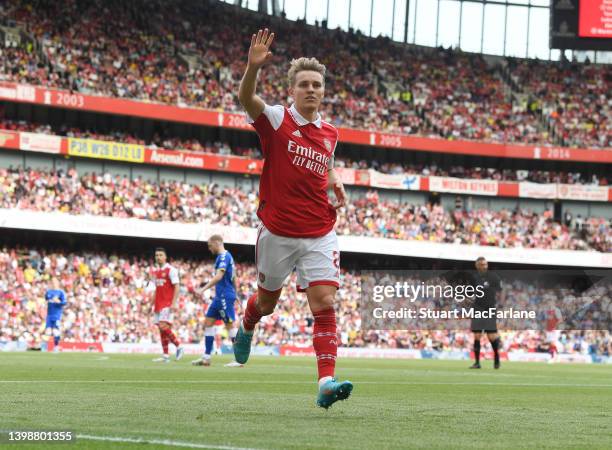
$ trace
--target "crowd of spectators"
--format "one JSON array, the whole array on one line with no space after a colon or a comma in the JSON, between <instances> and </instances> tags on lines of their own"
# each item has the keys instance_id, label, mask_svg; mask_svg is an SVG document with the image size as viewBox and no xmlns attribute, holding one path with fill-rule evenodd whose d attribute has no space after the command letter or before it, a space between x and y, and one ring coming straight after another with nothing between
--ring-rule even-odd
<instances>
[{"instance_id":1,"label":"crowd of spectators","mask_svg":"<svg viewBox=\"0 0 612 450\"><path fill-rule=\"evenodd\" d=\"M279 37L274 46L273 60L262 73L259 88L268 103L288 102L284 80L288 61L297 55L315 55L328 67L327 94L322 113L333 125L446 138L611 148L610 73L604 66L509 60L508 69L513 80L532 100L525 104L514 99L512 90L482 56L440 49L416 49L337 30L305 29L306 24L278 21L272 24ZM13 47L0 46L0 79L110 96L233 111L239 110L236 95L251 32L270 23L270 18L210 2L98 0L86 3L70 0L59 2L0 1L3 24L15 24L35 39ZM91 253L49 252L18 248L0 250L0 339L39 342L46 308L44 297L51 276L58 275L70 301L63 322L65 339L78 341L155 342L158 337L148 315L150 258ZM169 221L217 223L234 226L256 226L257 194L233 188L166 181L158 182L75 172L19 171L0 169L0 207ZM338 217L338 234L499 246L612 251L612 233L609 221L595 217L561 224L554 221L550 210L541 215L527 210L445 210L439 205L417 205L381 200L374 191L352 201ZM360 276L353 272L344 272L337 306L339 331L343 345L361 347L470 350L470 332L362 331L359 313ZM574 173L531 172L457 167L446 171L435 166L411 166L337 158L340 166L376 169L385 173L406 173L545 182L608 184L606 177L587 180ZM254 340L257 344L309 345L313 321L303 296L299 296L291 280L275 313L264 319ZM179 338L187 342L201 342L206 301L197 291L198 284L212 276L212 263L192 260L174 260L181 273L181 290L176 319ZM149 142L119 131L106 135L67 127L58 134L135 143L166 148L260 157L257 149L234 149L221 142L210 143L157 136ZM562 352L611 354L612 345L608 332L565 332L561 338ZM504 332L504 348L535 351L545 340L543 332ZM237 285L241 301L256 288L255 268L249 264L237 264ZM46 125L32 125L31 132L57 133Z\"/></svg>"},{"instance_id":2,"label":"crowd of spectators","mask_svg":"<svg viewBox=\"0 0 612 450\"><path fill-rule=\"evenodd\" d=\"M404 175L417 174L427 176L444 176L469 179L488 179L502 181L526 181L540 183L586 184L604 186L609 184L608 178L604 175L593 174L589 175L576 172L512 169L455 166L444 168L434 164L424 164L381 162L375 159L363 159L359 160L337 155L335 159L337 167L367 170L372 169L385 174L397 174ZM150 139L139 138L127 132L117 131L106 133L95 132L73 127L62 126L55 128L48 124L41 124L20 120L0 119L0 129L58 135L67 137L84 138L144 145L150 148L160 148L172 150L187 150L191 152L197 152L241 156L260 160L262 156L258 147L231 147L227 142L215 141L201 142L197 139L185 139L154 133Z\"/></svg>"},{"instance_id":3,"label":"crowd of spectators","mask_svg":"<svg viewBox=\"0 0 612 450\"><path fill-rule=\"evenodd\" d=\"M109 253L48 251L31 248L0 248L0 341L21 340L34 347L40 344L46 313L45 291L51 286L51 277L59 277L61 287L67 292L67 301L62 322L63 339L67 341L157 343L158 335L152 322L150 307L154 288L151 284L152 255L128 256ZM369 330L363 325L360 310L361 277L358 272L344 271L336 305L338 320L338 331L342 346L380 348L400 348L434 350L469 351L472 345L471 332L457 330L407 331ZM210 299L210 290L203 297L198 288L202 282L211 278L213 271L212 259L204 261L171 258L170 262L179 269L181 288L175 308L174 327L182 342L199 343L204 333L204 315ZM304 295L297 294L294 276L284 288L282 298L273 314L262 319L254 338L255 345L311 345L313 320ZM559 338L559 352L611 356L612 342L608 331L564 331ZM546 342L546 333L534 330L530 331L502 331L503 349L530 352L538 351ZM256 270L252 264L238 263L236 268L237 316L241 316L244 302L256 288ZM507 295L514 298L525 297L525 304L539 305L546 296L554 295L554 290L547 288L526 289L511 284ZM588 302L600 312L609 306L610 293L600 292Z\"/></svg>"},{"instance_id":4,"label":"crowd of spectators","mask_svg":"<svg viewBox=\"0 0 612 450\"><path fill-rule=\"evenodd\" d=\"M324 117L335 125L454 139L471 139L502 142L575 145L611 148L609 71L603 66L591 65L569 73L561 63L544 64L544 69L533 71L531 62L508 64L511 75L529 89L541 104L541 109L533 109L530 102L517 101L510 86L504 82L499 68L493 67L481 56L453 50L418 48L396 44L385 38L368 38L358 33L330 30L250 12L221 3L181 1L140 1L98 0L84 4L75 0L60 2L2 2L3 21L22 27L36 42L25 41L18 48L0 48L0 78L88 93L233 111L239 110L236 94L251 34L256 29L270 25L277 34L272 61L260 75L259 90L268 103L288 103L288 93L284 81L289 60L297 55L315 56L328 67L329 74L326 80L327 98L321 109ZM554 124L552 133L540 115L543 109Z\"/></svg>"},{"instance_id":5,"label":"crowd of spectators","mask_svg":"<svg viewBox=\"0 0 612 450\"><path fill-rule=\"evenodd\" d=\"M610 94L612 87L612 72L604 66L598 66L587 63L583 64L574 63L564 60L557 64L542 61L509 59L508 63L509 73L513 82L527 97L531 109L543 115L557 141L564 146L587 147L610 147L612 143L612 98Z\"/></svg>"},{"instance_id":6,"label":"crowd of spectators","mask_svg":"<svg viewBox=\"0 0 612 450\"><path fill-rule=\"evenodd\" d=\"M547 131L542 127L538 116L530 111L522 108L513 101L510 91L504 84L494 69L480 55L469 55L454 51L439 49L434 53L419 53L409 56L400 64L390 63L398 68L395 77L398 83L403 82L410 87L417 110L421 111L426 120L436 134L447 139L467 139L502 142L543 143L551 142Z\"/></svg>"},{"instance_id":7,"label":"crowd of spectators","mask_svg":"<svg viewBox=\"0 0 612 450\"><path fill-rule=\"evenodd\" d=\"M559 223L553 220L553 213L550 209L540 213L522 209L493 211L494 210L462 208L452 211L446 210L439 204L423 204L417 205L381 200L374 190L361 198L354 199L346 206L346 213L338 216L336 229L339 234L374 236L405 240L415 240L444 243L467 244L487 246L581 250L594 249L605 252L610 251L612 242L611 224L603 218L578 218L570 223Z\"/></svg>"},{"instance_id":8,"label":"crowd of spectators","mask_svg":"<svg viewBox=\"0 0 612 450\"><path fill-rule=\"evenodd\" d=\"M159 221L202 222L233 226L257 227L257 194L254 190L248 191L211 184L192 184L174 181L154 181L93 173L80 175L72 168L67 171L53 171L0 169L0 207L75 214L87 214ZM352 199L338 216L336 231L341 235L381 237L394 239L491 246L554 249L612 251L612 227L607 219L577 217L568 222L559 223L553 220L552 210L541 213L521 209L497 211L465 207L448 210L437 204L415 204L381 199L376 191L368 191L365 195Z\"/></svg>"}]
</instances>

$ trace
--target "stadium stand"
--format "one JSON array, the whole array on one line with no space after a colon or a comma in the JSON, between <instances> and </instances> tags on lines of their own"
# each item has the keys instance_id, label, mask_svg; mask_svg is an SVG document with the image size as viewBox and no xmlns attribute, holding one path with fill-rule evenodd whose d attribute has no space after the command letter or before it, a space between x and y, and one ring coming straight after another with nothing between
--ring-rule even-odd
<instances>
[{"instance_id":1,"label":"stadium stand","mask_svg":"<svg viewBox=\"0 0 612 450\"><path fill-rule=\"evenodd\" d=\"M384 174L414 174L438 176L446 176L469 179L488 179L502 181L527 181L539 183L585 184L603 186L609 186L609 178L605 175L591 174L590 176L583 173L558 170L554 171L498 168L455 165L445 169L435 164L423 164L384 162L371 158L359 160L337 155L335 159L337 167L357 169L373 169ZM186 150L191 152L239 156L255 159L263 159L258 147L230 146L228 142L216 141L201 141L197 139L185 139L155 132L150 139L135 136L128 132L117 130L107 133L85 130L75 127L62 126L55 128L48 124L41 124L20 120L0 119L0 130L22 131L67 137L88 138L105 141L144 145L151 149Z\"/></svg>"},{"instance_id":2,"label":"stadium stand","mask_svg":"<svg viewBox=\"0 0 612 450\"><path fill-rule=\"evenodd\" d=\"M328 67L327 98L321 114L336 126L442 138L610 149L612 142L610 70L600 65L493 58L451 50L399 45L388 40L266 17L216 2L93 0L86 4L73 0L62 2L0 1L0 23L23 32L21 45L0 48L0 80L59 88L81 93L238 112L236 93L244 64L234 56L246 52L249 32L272 21L277 35L292 36L275 45L273 62L262 75L259 88L267 103L287 103L286 86L279 84L293 55L306 54L318 57ZM66 311L66 341L156 342L157 335L142 307L148 301L147 284L150 259L93 252L48 251L27 246L0 250L0 340L39 341L44 310L43 294L51 273L60 273L74 307ZM0 169L0 208L135 218L157 221L199 222L235 226L256 227L257 192L215 185L143 180L105 174L58 171ZM554 220L552 209L539 213L524 209L493 211L465 206L452 210L433 203L418 204L390 201L372 190L354 198L337 220L338 234L505 247L612 251L611 221L596 217L574 217L564 224ZM339 297L339 327L343 346L357 347L470 350L470 332L436 332L361 331L358 311L360 274L345 270ZM610 177L564 170L514 169L460 165L444 168L432 163L394 163L368 158L337 157L338 167L376 170L383 173L449 176L460 178L608 186ZM205 141L162 132L146 138L124 130L97 131L70 125L61 126L2 118L1 129L139 144L154 148L261 158L257 147L231 145L222 139ZM256 337L257 344L311 346L312 317L291 282L276 312L265 320ZM200 342L205 308L195 289L199 282L212 274L209 266L196 261L177 259L182 276L178 335L186 342ZM607 332L564 332L561 352L611 356L612 342ZM504 348L533 352L546 347L543 332L505 332ZM256 285L255 268L249 264L238 265L239 297L244 300ZM547 293L535 291L527 303Z\"/></svg>"},{"instance_id":3,"label":"stadium stand","mask_svg":"<svg viewBox=\"0 0 612 450\"><path fill-rule=\"evenodd\" d=\"M156 342L158 337L145 308L151 300L148 285L152 259L93 252L68 253L24 247L5 247L0 250L0 333L0 339L19 340L35 345L39 340L46 306L44 294L51 276L59 274L68 294L68 304L80 306L67 308L64 320L67 341L96 342ZM359 312L361 281L359 273L344 270L338 311L340 334L343 346L463 351L471 349L471 334L467 331L390 331L378 330L362 331ZM298 295L293 278L285 288L282 300L273 314L263 319L255 338L256 345L286 345L309 346L312 333L312 319L303 295ZM212 275L212 265L192 260L174 259L173 263L181 272L181 291L175 319L179 337L184 342L201 342L206 301L197 294L197 286ZM608 333L593 331L568 331L561 333L559 350L566 353L594 354L608 356L612 354L612 342ZM537 331L514 331L503 333L505 350L539 351L546 341L545 333ZM239 297L243 302L256 285L256 270L252 264L237 264L237 284ZM538 303L552 293L545 289L525 290L514 284L507 295L521 296L520 304ZM608 292L601 292L595 302L604 307Z\"/></svg>"},{"instance_id":4,"label":"stadium stand","mask_svg":"<svg viewBox=\"0 0 612 450\"><path fill-rule=\"evenodd\" d=\"M85 174L80 177L76 170L47 172L0 169L0 207L120 217L131 217L149 220L216 223L224 225L253 227L257 225L257 192L247 192L237 188L222 188L216 185L196 185L171 181L154 182L106 174ZM608 220L601 218L576 218L569 224L554 222L552 210L540 214L522 209L496 211L480 209L447 211L440 205L428 204L418 205L380 199L376 191L368 191L364 197L352 199L345 212L339 215L336 230L339 235L371 236L397 239L492 246L580 250L612 251L612 230Z\"/></svg>"},{"instance_id":5,"label":"stadium stand","mask_svg":"<svg viewBox=\"0 0 612 450\"><path fill-rule=\"evenodd\" d=\"M329 69L324 115L333 125L446 138L612 148L612 126L610 122L610 73L605 66L531 62L503 59L493 63L481 56L452 50L419 48L398 45L385 38L370 39L362 35L260 16L225 4L182 1L169 4L160 0L148 2L93 1L83 7L75 0L64 2L37 2L35 7L23 0L3 3L3 23L18 28L31 38L17 48L0 48L0 79L110 96L233 111L237 110L236 92L242 68L232 55L245 53L250 30L273 23L277 34L292 37L275 47L274 60L260 81L263 97L270 103L285 102L286 90L277 80L282 79L291 55L308 54L319 58Z\"/></svg>"}]
</instances>

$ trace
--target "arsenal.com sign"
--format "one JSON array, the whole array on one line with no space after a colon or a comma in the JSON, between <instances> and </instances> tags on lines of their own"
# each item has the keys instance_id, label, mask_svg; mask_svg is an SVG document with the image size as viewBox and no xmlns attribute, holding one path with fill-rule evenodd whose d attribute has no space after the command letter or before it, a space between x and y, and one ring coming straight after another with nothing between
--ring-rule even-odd
<instances>
[{"instance_id":1,"label":"arsenal.com sign","mask_svg":"<svg viewBox=\"0 0 612 450\"><path fill-rule=\"evenodd\" d=\"M204 156L196 155L188 153L176 151L156 150L151 150L145 157L145 162L149 162L155 164L170 165L182 167L198 168L200 169L205 167Z\"/></svg>"}]
</instances>

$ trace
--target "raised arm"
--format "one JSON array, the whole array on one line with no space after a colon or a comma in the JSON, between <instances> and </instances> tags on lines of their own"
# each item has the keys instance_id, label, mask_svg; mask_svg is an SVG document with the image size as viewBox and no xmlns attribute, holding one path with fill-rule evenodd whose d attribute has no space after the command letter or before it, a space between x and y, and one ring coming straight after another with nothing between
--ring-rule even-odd
<instances>
[{"instance_id":1,"label":"raised arm","mask_svg":"<svg viewBox=\"0 0 612 450\"><path fill-rule=\"evenodd\" d=\"M238 96L240 103L252 119L256 120L263 111L265 106L264 102L255 92L258 73L260 68L271 58L272 54L269 49L274 39L274 33L270 33L267 28L252 35L251 43L248 55L248 62L246 70L240 84Z\"/></svg>"}]
</instances>

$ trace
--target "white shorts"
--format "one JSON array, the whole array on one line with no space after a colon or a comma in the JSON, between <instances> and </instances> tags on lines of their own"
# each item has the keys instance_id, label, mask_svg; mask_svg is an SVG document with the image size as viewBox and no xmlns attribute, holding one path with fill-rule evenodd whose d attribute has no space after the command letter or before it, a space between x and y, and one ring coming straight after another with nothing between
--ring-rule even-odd
<instances>
[{"instance_id":1,"label":"white shorts","mask_svg":"<svg viewBox=\"0 0 612 450\"><path fill-rule=\"evenodd\" d=\"M259 287L269 291L276 291L282 288L287 278L295 267L297 274L297 289L302 292L309 287L317 285L331 285L339 288L340 274L340 255L337 237L334 229L326 235L318 238L297 238L285 237L272 234L265 226L261 225L258 231L255 253Z\"/></svg>"},{"instance_id":2,"label":"white shorts","mask_svg":"<svg viewBox=\"0 0 612 450\"><path fill-rule=\"evenodd\" d=\"M158 324L160 322L166 322L171 323L173 318L173 317L170 306L165 308L163 308L158 312L154 314L154 324Z\"/></svg>"},{"instance_id":3,"label":"white shorts","mask_svg":"<svg viewBox=\"0 0 612 450\"><path fill-rule=\"evenodd\" d=\"M560 330L554 330L552 331L547 331L546 334L546 341L553 344L558 345L558 341L561 333Z\"/></svg>"}]
</instances>

